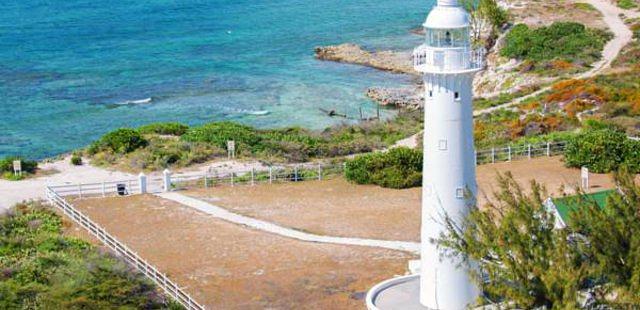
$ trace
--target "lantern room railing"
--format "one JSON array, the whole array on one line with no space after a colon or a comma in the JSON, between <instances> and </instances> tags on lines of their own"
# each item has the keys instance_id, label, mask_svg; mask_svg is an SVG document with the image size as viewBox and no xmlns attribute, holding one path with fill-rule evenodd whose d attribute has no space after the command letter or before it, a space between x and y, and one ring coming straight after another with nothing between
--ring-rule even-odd
<instances>
[{"instance_id":1,"label":"lantern room railing","mask_svg":"<svg viewBox=\"0 0 640 310\"><path fill-rule=\"evenodd\" d=\"M413 61L415 70L420 72L429 73L452 73L472 71L477 71L482 69L485 64L485 52L484 48L475 49L471 49L467 47L459 48L437 48L426 45L421 45L414 50L413 55Z\"/></svg>"}]
</instances>

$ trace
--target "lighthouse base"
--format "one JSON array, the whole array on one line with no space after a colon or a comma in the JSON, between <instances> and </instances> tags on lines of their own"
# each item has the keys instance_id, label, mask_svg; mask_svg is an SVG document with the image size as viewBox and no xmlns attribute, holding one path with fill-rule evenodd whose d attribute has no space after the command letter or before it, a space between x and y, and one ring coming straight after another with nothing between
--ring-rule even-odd
<instances>
[{"instance_id":1,"label":"lighthouse base","mask_svg":"<svg viewBox=\"0 0 640 310\"><path fill-rule=\"evenodd\" d=\"M387 280L376 285L367 294L366 299L367 309L372 310L428 310L428 308L422 305L419 300L420 292L420 274L399 277Z\"/></svg>"}]
</instances>

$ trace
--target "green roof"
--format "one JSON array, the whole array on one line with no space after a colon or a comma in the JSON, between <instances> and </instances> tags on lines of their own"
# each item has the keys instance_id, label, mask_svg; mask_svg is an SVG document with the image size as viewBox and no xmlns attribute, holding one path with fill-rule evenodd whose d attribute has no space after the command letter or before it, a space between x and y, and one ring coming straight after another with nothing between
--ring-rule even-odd
<instances>
[{"instance_id":1,"label":"green roof","mask_svg":"<svg viewBox=\"0 0 640 310\"><path fill-rule=\"evenodd\" d=\"M570 212L580 207L579 206L578 203L582 201L580 196L567 196L569 197L556 198L552 200L560 216L565 223L568 223ZM594 202L601 208L606 207L606 198L615 190L606 190L598 192L584 195L584 199L588 202Z\"/></svg>"}]
</instances>

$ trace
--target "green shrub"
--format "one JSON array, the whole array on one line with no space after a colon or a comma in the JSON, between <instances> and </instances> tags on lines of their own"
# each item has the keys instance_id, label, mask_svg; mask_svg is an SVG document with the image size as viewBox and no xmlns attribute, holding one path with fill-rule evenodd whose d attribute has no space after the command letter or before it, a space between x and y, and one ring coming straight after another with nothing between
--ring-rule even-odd
<instances>
[{"instance_id":1,"label":"green shrub","mask_svg":"<svg viewBox=\"0 0 640 310\"><path fill-rule=\"evenodd\" d=\"M70 160L71 164L77 166L83 165L82 164L82 158L79 154L75 153L71 156Z\"/></svg>"},{"instance_id":2,"label":"green shrub","mask_svg":"<svg viewBox=\"0 0 640 310\"><path fill-rule=\"evenodd\" d=\"M347 161L346 166L345 175L348 180L360 184L375 184L383 187L400 189L413 187L421 185L422 177L422 163L423 159L421 151L405 148L395 148L385 152L374 153L358 156L351 160Z\"/></svg>"},{"instance_id":3,"label":"green shrub","mask_svg":"<svg viewBox=\"0 0 640 310\"><path fill-rule=\"evenodd\" d=\"M513 27L506 37L504 46L499 53L503 56L513 58L531 60L536 62L556 60L561 60L571 62L581 62L592 63L601 57L601 52L606 41L610 38L610 34L594 29L586 28L583 24L572 22L554 22L552 25L533 29L524 24L519 24Z\"/></svg>"},{"instance_id":4,"label":"green shrub","mask_svg":"<svg viewBox=\"0 0 640 310\"><path fill-rule=\"evenodd\" d=\"M106 151L119 154L125 154L146 146L148 142L137 130L128 128L121 128L108 133L92 144L89 149L89 153L94 154L101 151Z\"/></svg>"},{"instance_id":5,"label":"green shrub","mask_svg":"<svg viewBox=\"0 0 640 310\"><path fill-rule=\"evenodd\" d=\"M64 235L62 219L55 213L35 203L17 205L8 215L0 216L0 285L0 309L160 309L175 308L175 304L166 300L151 283L138 274L134 273L122 262L104 253L87 242Z\"/></svg>"},{"instance_id":6,"label":"green shrub","mask_svg":"<svg viewBox=\"0 0 640 310\"><path fill-rule=\"evenodd\" d=\"M227 149L227 142L231 140L235 141L237 151L243 151L245 148L250 150L256 146L260 141L260 137L255 129L251 127L232 122L216 122L190 128L182 137L183 140L193 142L205 142L213 144L218 147L225 149Z\"/></svg>"},{"instance_id":7,"label":"green shrub","mask_svg":"<svg viewBox=\"0 0 640 310\"><path fill-rule=\"evenodd\" d=\"M159 122L157 123L153 123L141 126L137 130L142 134L151 134L168 135L181 136L186 133L190 126L181 123L175 122Z\"/></svg>"},{"instance_id":8,"label":"green shrub","mask_svg":"<svg viewBox=\"0 0 640 310\"><path fill-rule=\"evenodd\" d=\"M17 160L21 160L21 166L23 173L35 173L38 165L36 161L31 160L27 160L16 156L11 156L0 159L0 173L8 172L12 173L14 172L13 167L13 161Z\"/></svg>"},{"instance_id":9,"label":"green shrub","mask_svg":"<svg viewBox=\"0 0 640 310\"><path fill-rule=\"evenodd\" d=\"M580 167L585 166L595 173L604 173L616 170L620 164L624 162L628 147L626 146L627 140L625 133L609 129L601 129L597 130L589 130L577 135L569 140L565 150L564 156L566 165L570 167Z\"/></svg>"},{"instance_id":10,"label":"green shrub","mask_svg":"<svg viewBox=\"0 0 640 310\"><path fill-rule=\"evenodd\" d=\"M625 141L624 154L624 158L623 165L627 168L629 172L634 173L640 173L640 141L628 139Z\"/></svg>"}]
</instances>

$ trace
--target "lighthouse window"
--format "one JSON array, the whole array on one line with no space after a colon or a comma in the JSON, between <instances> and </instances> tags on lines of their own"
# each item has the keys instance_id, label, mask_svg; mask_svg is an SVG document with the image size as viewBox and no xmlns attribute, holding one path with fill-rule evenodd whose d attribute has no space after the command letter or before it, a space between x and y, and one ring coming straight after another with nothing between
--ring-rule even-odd
<instances>
[{"instance_id":1,"label":"lighthouse window","mask_svg":"<svg viewBox=\"0 0 640 310\"><path fill-rule=\"evenodd\" d=\"M429 97L433 97L433 91L431 90L430 89L428 95L429 93Z\"/></svg>"},{"instance_id":2,"label":"lighthouse window","mask_svg":"<svg viewBox=\"0 0 640 310\"><path fill-rule=\"evenodd\" d=\"M447 150L447 140L441 139L443 140L439 140L438 145L439 150L443 150L441 151Z\"/></svg>"},{"instance_id":3,"label":"lighthouse window","mask_svg":"<svg viewBox=\"0 0 640 310\"><path fill-rule=\"evenodd\" d=\"M454 98L457 100L461 99L460 98L459 92L455 92L454 94Z\"/></svg>"},{"instance_id":4,"label":"lighthouse window","mask_svg":"<svg viewBox=\"0 0 640 310\"><path fill-rule=\"evenodd\" d=\"M457 198L461 199L464 198L464 189L462 187L458 187L457 189L456 187L456 198Z\"/></svg>"}]
</instances>

